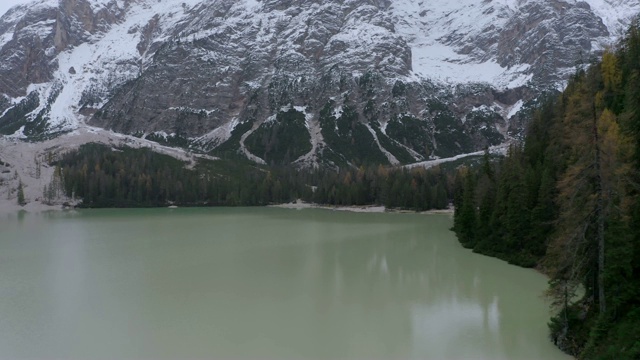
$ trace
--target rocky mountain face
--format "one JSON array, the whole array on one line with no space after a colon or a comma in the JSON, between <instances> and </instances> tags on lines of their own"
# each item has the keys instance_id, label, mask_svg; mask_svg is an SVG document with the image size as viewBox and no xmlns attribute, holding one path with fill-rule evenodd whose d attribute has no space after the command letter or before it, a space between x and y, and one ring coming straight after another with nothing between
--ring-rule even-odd
<instances>
[{"instance_id":1,"label":"rocky mountain face","mask_svg":"<svg viewBox=\"0 0 640 360\"><path fill-rule=\"evenodd\" d=\"M463 0L455 2L444 0L215 0L40 0L13 8L0 21L0 134L35 141L90 125L205 152L240 154L258 163L311 164L410 163L475 151L522 135L524 115L541 94L560 88L574 68L613 42L640 7L640 0Z\"/></svg>"}]
</instances>

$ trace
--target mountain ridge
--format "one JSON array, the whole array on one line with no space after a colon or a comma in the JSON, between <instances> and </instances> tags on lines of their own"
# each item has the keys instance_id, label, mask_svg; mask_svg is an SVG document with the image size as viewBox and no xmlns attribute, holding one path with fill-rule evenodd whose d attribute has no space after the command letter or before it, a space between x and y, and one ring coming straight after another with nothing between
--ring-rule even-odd
<instances>
[{"instance_id":1,"label":"mountain ridge","mask_svg":"<svg viewBox=\"0 0 640 360\"><path fill-rule=\"evenodd\" d=\"M13 8L0 19L0 94L0 132L15 138L36 139L74 130L86 124L207 152L223 148L262 163L335 164L380 161L395 164L416 162L471 152L521 136L525 123L517 114L530 108L540 94L559 88L580 59L603 49L617 35L615 26L629 23L629 15L640 10L639 1L495 1L429 2L357 0L324 2L320 1L255 0L233 1L40 0ZM281 134L290 130L278 120L283 109L297 109L309 134L294 126L290 138L309 136L313 154L287 149ZM344 150L354 143L370 145L355 152Z\"/></svg>"}]
</instances>

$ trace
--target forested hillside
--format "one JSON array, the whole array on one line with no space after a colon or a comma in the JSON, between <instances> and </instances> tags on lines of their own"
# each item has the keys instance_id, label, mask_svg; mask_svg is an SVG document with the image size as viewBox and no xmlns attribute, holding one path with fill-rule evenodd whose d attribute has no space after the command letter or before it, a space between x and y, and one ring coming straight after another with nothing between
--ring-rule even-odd
<instances>
[{"instance_id":1,"label":"forested hillside","mask_svg":"<svg viewBox=\"0 0 640 360\"><path fill-rule=\"evenodd\" d=\"M172 205L189 206L256 206L291 202L298 199L328 205L383 205L387 207L420 211L432 209L443 209L449 206L453 185L453 179L437 167L428 171L423 169L406 170L383 167L350 167L339 170L318 169L306 171L287 167L259 166L242 159L201 160L194 168L187 168L182 161L144 149L121 148L117 149L95 144L88 144L73 152L67 154L55 163L56 169L50 185L43 189L44 200L55 198L61 193L68 197L81 200L80 207L152 207Z\"/></svg>"},{"instance_id":2,"label":"forested hillside","mask_svg":"<svg viewBox=\"0 0 640 360\"><path fill-rule=\"evenodd\" d=\"M577 72L562 95L548 101L536 113L523 146L512 146L507 157L497 163L486 162L480 168L460 170L456 181L455 200L456 209L454 228L462 244L480 253L496 256L522 266L539 268L550 276L548 295L552 301L555 314L550 323L551 339L563 350L582 359L640 359L640 353L640 105L640 30L636 22L629 30L625 39L604 54L600 62Z\"/></svg>"}]
</instances>

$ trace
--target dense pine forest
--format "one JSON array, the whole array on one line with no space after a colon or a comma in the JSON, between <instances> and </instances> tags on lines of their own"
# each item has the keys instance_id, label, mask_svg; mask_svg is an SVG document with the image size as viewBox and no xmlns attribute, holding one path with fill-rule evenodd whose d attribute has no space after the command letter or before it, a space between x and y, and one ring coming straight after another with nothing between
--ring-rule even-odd
<instances>
[{"instance_id":1,"label":"dense pine forest","mask_svg":"<svg viewBox=\"0 0 640 360\"><path fill-rule=\"evenodd\" d=\"M453 190L453 177L447 175L438 168L427 170L422 169L406 170L381 167L351 167L337 171L328 169L318 169L306 171L284 167L263 167L236 159L211 161L201 161L192 168L187 168L182 161L144 149L113 149L104 145L88 144L73 152L66 154L57 162L52 183L44 191L44 199L54 198L61 192L68 197L81 200L80 207L157 207L170 205L191 206L258 206L291 202L299 199L320 204L345 206L358 205L383 205L387 207L420 211L448 208Z\"/></svg>"},{"instance_id":2,"label":"dense pine forest","mask_svg":"<svg viewBox=\"0 0 640 360\"><path fill-rule=\"evenodd\" d=\"M184 162L165 155L160 155L148 149L134 149L128 148L114 149L103 145L89 144L83 146L77 151L66 154L57 162L52 183L44 193L51 192L51 188L62 187L66 197L81 199L80 207L158 207L171 205L190 206L254 206L272 203L288 202L293 198L308 197L309 188L301 185L294 172L284 173L276 169L266 170L243 163L201 160L191 169Z\"/></svg>"},{"instance_id":3,"label":"dense pine forest","mask_svg":"<svg viewBox=\"0 0 640 360\"><path fill-rule=\"evenodd\" d=\"M552 340L563 350L581 359L640 359L640 137L640 29L636 23L616 48L605 52L600 62L577 72L561 95L548 101L535 114L524 145L512 147L507 157L496 163L486 161L480 167L460 170L456 179L454 229L463 245L477 252L498 257L521 266L536 267L550 276L548 295L552 302L555 314L549 325Z\"/></svg>"}]
</instances>

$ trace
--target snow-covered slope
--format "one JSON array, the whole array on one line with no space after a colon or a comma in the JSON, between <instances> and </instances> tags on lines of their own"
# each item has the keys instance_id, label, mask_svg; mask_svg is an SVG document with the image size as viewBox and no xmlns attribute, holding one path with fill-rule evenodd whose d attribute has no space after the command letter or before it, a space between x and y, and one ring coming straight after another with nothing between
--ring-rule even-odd
<instances>
[{"instance_id":1,"label":"snow-covered slope","mask_svg":"<svg viewBox=\"0 0 640 360\"><path fill-rule=\"evenodd\" d=\"M513 67L505 67L500 65L491 50L495 50L498 42L493 42L489 49L484 49L476 42L481 38L489 39L498 37L501 30L517 12L517 2L499 1L476 1L472 0L450 1L445 0L425 1L399 0L391 4L391 10L398 22L396 26L398 31L410 44L412 52L412 66L415 73L423 77L434 78L447 82L461 83L476 82L486 82L501 87L515 87L524 85L532 77L527 72L530 64L519 64Z\"/></svg>"},{"instance_id":2,"label":"snow-covered slope","mask_svg":"<svg viewBox=\"0 0 640 360\"><path fill-rule=\"evenodd\" d=\"M220 147L269 161L272 148L280 146L277 133L251 141L251 134L286 106L303 107L315 154L285 161L364 161L344 144L373 142L379 158L410 162L437 156L451 156L501 142L522 130L516 114L543 89L557 87L577 62L612 42L630 22L631 16L640 10L640 0L459 0L333 0L216 0L39 0L13 8L0 21L0 132L16 137L40 137L75 129L88 123L121 132L208 149ZM253 144L266 143L247 149L246 140ZM343 115L343 107L353 111Z\"/></svg>"},{"instance_id":3,"label":"snow-covered slope","mask_svg":"<svg viewBox=\"0 0 640 360\"><path fill-rule=\"evenodd\" d=\"M595 14L597 16L602 19L604 24L607 28L612 36L620 36L626 31L633 17L637 16L640 8L640 0L586 0Z\"/></svg>"}]
</instances>

